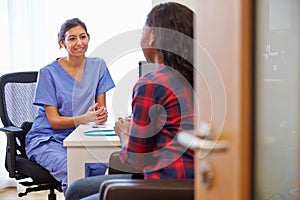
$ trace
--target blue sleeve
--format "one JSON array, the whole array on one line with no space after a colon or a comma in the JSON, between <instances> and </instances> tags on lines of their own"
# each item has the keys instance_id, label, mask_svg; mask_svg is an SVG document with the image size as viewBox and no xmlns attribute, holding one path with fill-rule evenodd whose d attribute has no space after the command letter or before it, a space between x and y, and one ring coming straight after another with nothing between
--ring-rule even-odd
<instances>
[{"instance_id":1,"label":"blue sleeve","mask_svg":"<svg viewBox=\"0 0 300 200\"><path fill-rule=\"evenodd\" d=\"M111 89L115 87L115 85L112 78L110 73L107 67L105 62L104 61L100 64L103 66L101 66L103 70L101 70L102 72L101 76L98 83L96 95L97 96L106 92Z\"/></svg>"},{"instance_id":2,"label":"blue sleeve","mask_svg":"<svg viewBox=\"0 0 300 200\"><path fill-rule=\"evenodd\" d=\"M46 105L57 106L57 102L55 86L53 80L49 71L45 69L41 69L38 74L38 80L36 88L35 95L33 103L34 105L38 105L41 106Z\"/></svg>"}]
</instances>

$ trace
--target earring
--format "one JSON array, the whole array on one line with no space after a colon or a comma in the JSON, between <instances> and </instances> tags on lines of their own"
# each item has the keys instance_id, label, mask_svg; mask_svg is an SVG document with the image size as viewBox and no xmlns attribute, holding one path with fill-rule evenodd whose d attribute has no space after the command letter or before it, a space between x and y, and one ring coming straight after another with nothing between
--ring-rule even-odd
<instances>
[{"instance_id":1,"label":"earring","mask_svg":"<svg viewBox=\"0 0 300 200\"><path fill-rule=\"evenodd\" d=\"M150 45L148 46L152 46L153 42L153 40L152 40L151 41L150 40L148 44Z\"/></svg>"}]
</instances>

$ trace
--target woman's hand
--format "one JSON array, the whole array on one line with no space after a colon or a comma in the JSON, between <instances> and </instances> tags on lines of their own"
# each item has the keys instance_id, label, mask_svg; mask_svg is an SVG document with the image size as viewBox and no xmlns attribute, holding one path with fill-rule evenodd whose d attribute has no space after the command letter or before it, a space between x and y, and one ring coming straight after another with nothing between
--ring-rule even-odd
<instances>
[{"instance_id":1,"label":"woman's hand","mask_svg":"<svg viewBox=\"0 0 300 200\"><path fill-rule=\"evenodd\" d=\"M124 118L119 118L118 121L115 122L115 126L114 127L115 133L119 136L121 143L122 146L127 145L129 136L129 132L131 121L131 119L130 118L122 119Z\"/></svg>"},{"instance_id":2,"label":"woman's hand","mask_svg":"<svg viewBox=\"0 0 300 200\"><path fill-rule=\"evenodd\" d=\"M90 107L84 115L84 119L85 119L83 123L95 122L97 124L102 124L107 121L108 115L106 107L100 107L99 108L98 103L96 103Z\"/></svg>"},{"instance_id":3,"label":"woman's hand","mask_svg":"<svg viewBox=\"0 0 300 200\"><path fill-rule=\"evenodd\" d=\"M106 107L102 106L100 107L98 107L96 111L96 116L95 123L98 124L102 124L107 121L108 117L108 113Z\"/></svg>"}]
</instances>

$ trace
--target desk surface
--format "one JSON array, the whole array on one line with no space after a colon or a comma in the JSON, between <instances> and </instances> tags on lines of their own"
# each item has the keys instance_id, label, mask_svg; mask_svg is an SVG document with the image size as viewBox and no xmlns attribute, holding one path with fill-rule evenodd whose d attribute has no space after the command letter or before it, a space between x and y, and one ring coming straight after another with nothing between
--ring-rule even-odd
<instances>
[{"instance_id":1,"label":"desk surface","mask_svg":"<svg viewBox=\"0 0 300 200\"><path fill-rule=\"evenodd\" d=\"M102 136L100 132L96 135L89 135L83 134L87 131L96 130L101 130L112 129L114 125L108 124L101 125L87 124L81 124L63 141L63 145L67 147L84 146L88 147L97 146L120 146L120 140L118 136L117 135L113 136L106 136L104 131ZM115 132L111 132L109 133L113 133Z\"/></svg>"}]
</instances>

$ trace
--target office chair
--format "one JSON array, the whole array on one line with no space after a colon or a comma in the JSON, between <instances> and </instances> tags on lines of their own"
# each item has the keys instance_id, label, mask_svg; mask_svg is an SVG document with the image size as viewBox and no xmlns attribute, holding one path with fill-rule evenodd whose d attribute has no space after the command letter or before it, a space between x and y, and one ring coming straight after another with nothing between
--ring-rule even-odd
<instances>
[{"instance_id":1,"label":"office chair","mask_svg":"<svg viewBox=\"0 0 300 200\"><path fill-rule=\"evenodd\" d=\"M55 200L56 198L55 190L62 192L61 185L45 168L27 158L25 150L25 137L27 133L31 128L33 120L37 113L37 107L32 104L34 95L38 72L34 71L29 72L17 72L5 74L0 77L0 114L1 120L4 126L0 130L6 134L7 139L5 165L10 177L15 179L26 188L25 192L21 192L17 195L20 197L24 196L31 192L45 190L50 190L48 197L49 200Z\"/></svg>"}]
</instances>

